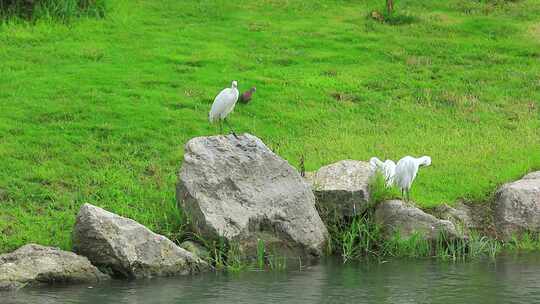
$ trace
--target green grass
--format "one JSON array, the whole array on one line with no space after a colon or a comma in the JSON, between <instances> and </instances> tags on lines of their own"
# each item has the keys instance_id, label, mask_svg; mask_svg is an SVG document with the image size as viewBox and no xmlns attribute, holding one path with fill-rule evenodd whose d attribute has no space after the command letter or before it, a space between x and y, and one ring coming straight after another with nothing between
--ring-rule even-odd
<instances>
[{"instance_id":1,"label":"green grass","mask_svg":"<svg viewBox=\"0 0 540 304\"><path fill-rule=\"evenodd\" d=\"M344 262L366 258L376 257L381 260L388 258L417 258L428 257L446 261L465 261L485 258L494 259L503 248L503 244L496 240L488 238L472 231L467 234L467 238L450 239L441 233L434 241L426 240L419 232L405 238L397 232L388 237L384 236L381 228L374 222L371 209L365 214L354 218L349 222L343 222L336 226L329 223L334 251L329 254L340 254ZM511 245L518 249L528 244L517 240ZM534 248L529 244L526 248Z\"/></svg>"},{"instance_id":2,"label":"green grass","mask_svg":"<svg viewBox=\"0 0 540 304\"><path fill-rule=\"evenodd\" d=\"M345 158L365 160L372 156L396 160L405 155L431 155L434 165L420 171L411 196L422 206L430 206L464 197L482 202L497 186L540 167L540 73L540 1L530 0L512 2L455 0L396 1L396 14L414 17L410 24L384 24L367 17L372 10L382 10L384 1L217 0L153 1L110 1L105 19L83 17L68 23L57 23L46 18L31 23L10 19L0 26L0 253L30 242L70 248L71 231L79 206L87 202L134 219L174 239L183 239L183 219L175 204L176 173L181 165L184 144L192 137L216 134L218 129L206 122L212 98L233 79L238 80L241 91L257 85L254 101L248 106L239 105L230 119L237 132L250 132L261 138L273 149L296 167L302 154L308 171Z\"/></svg>"},{"instance_id":3,"label":"green grass","mask_svg":"<svg viewBox=\"0 0 540 304\"><path fill-rule=\"evenodd\" d=\"M505 249L508 249L510 251L540 251L540 234L536 233L526 232L518 236L516 235L512 237L512 239L505 244Z\"/></svg>"}]
</instances>

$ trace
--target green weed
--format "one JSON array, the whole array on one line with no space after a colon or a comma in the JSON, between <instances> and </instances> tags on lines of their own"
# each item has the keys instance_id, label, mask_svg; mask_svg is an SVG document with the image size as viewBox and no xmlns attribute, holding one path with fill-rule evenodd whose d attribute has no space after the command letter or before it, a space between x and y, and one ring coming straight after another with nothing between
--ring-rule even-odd
<instances>
[{"instance_id":1,"label":"green weed","mask_svg":"<svg viewBox=\"0 0 540 304\"><path fill-rule=\"evenodd\" d=\"M356 217L351 221L349 225L344 225L339 234L340 253L344 262L365 257L374 256L379 258L390 257L405 257L409 258L428 257L434 257L443 260L461 261L477 259L487 257L493 260L502 249L501 244L497 241L480 235L474 231L470 232L465 238L450 238L443 233L439 234L435 240L431 241L426 239L418 232L404 238L397 232L388 237L383 235L380 227L373 222L372 216L369 212L361 216Z\"/></svg>"},{"instance_id":2,"label":"green weed","mask_svg":"<svg viewBox=\"0 0 540 304\"><path fill-rule=\"evenodd\" d=\"M260 239L258 239L257 244L257 264L259 269L264 269L266 252L265 251L264 241Z\"/></svg>"},{"instance_id":3,"label":"green weed","mask_svg":"<svg viewBox=\"0 0 540 304\"><path fill-rule=\"evenodd\" d=\"M68 21L73 18L83 16L104 17L107 6L107 0L39 0L35 1L15 0L0 0L0 16L6 18L21 17L34 20L41 19L52 19L64 21Z\"/></svg>"},{"instance_id":4,"label":"green weed","mask_svg":"<svg viewBox=\"0 0 540 304\"><path fill-rule=\"evenodd\" d=\"M540 233L525 232L519 235L513 235L509 242L505 243L505 248L510 250L529 251L535 251L540 250Z\"/></svg>"},{"instance_id":5,"label":"green weed","mask_svg":"<svg viewBox=\"0 0 540 304\"><path fill-rule=\"evenodd\" d=\"M370 199L370 206L374 206L383 201L390 200L396 198L400 198L401 196L399 192L396 187L387 187L384 177L378 170L374 175L369 185Z\"/></svg>"},{"instance_id":6,"label":"green weed","mask_svg":"<svg viewBox=\"0 0 540 304\"><path fill-rule=\"evenodd\" d=\"M431 242L427 240L419 233L415 233L407 238L403 238L399 233L395 233L387 240L379 240L383 243L380 245L381 249L382 256L401 257L423 257L430 256L432 252Z\"/></svg>"},{"instance_id":7,"label":"green weed","mask_svg":"<svg viewBox=\"0 0 540 304\"><path fill-rule=\"evenodd\" d=\"M274 252L268 255L267 257L268 263L268 267L270 270L277 271L282 271L287 269L287 257L285 256L280 255L276 252L274 250Z\"/></svg>"}]
</instances>

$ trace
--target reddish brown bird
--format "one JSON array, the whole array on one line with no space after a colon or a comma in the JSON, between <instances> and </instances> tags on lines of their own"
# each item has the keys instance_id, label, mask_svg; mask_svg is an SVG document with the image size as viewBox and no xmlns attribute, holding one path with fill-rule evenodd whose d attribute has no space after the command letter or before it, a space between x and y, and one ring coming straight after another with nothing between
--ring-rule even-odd
<instances>
[{"instance_id":1,"label":"reddish brown bird","mask_svg":"<svg viewBox=\"0 0 540 304\"><path fill-rule=\"evenodd\" d=\"M251 101L253 93L256 91L256 87L252 87L251 89L243 93L240 97L240 101L244 103L249 103Z\"/></svg>"}]
</instances>

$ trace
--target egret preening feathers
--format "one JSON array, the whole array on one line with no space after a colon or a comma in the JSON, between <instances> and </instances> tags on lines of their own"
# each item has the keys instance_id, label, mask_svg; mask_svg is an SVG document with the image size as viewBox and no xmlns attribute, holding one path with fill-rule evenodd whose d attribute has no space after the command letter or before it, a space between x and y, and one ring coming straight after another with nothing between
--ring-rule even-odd
<instances>
[{"instance_id":1,"label":"egret preening feathers","mask_svg":"<svg viewBox=\"0 0 540 304\"><path fill-rule=\"evenodd\" d=\"M431 158L428 156L424 156L419 158L415 158L410 156L406 156L399 160L396 167L395 171L394 182L401 190L403 195L406 201L409 201L410 198L409 193L413 182L416 177L418 170L420 166L427 166L431 165ZM406 198L404 195L406 193Z\"/></svg>"},{"instance_id":2,"label":"egret preening feathers","mask_svg":"<svg viewBox=\"0 0 540 304\"><path fill-rule=\"evenodd\" d=\"M391 187L394 183L394 178L395 174L396 166L395 162L391 160L387 160L383 162L379 159L377 157L373 157L369 160L371 165L374 170L380 170L382 173L385 179L386 185L386 187Z\"/></svg>"},{"instance_id":3,"label":"egret preening feathers","mask_svg":"<svg viewBox=\"0 0 540 304\"><path fill-rule=\"evenodd\" d=\"M226 118L233 110L235 106L239 96L239 92L237 88L237 81L232 81L231 88L226 88L221 91L215 98L209 113L209 120L212 124L212 122L219 121L220 125L220 133L222 130L222 121L228 125ZM233 129L234 136L235 134Z\"/></svg>"}]
</instances>

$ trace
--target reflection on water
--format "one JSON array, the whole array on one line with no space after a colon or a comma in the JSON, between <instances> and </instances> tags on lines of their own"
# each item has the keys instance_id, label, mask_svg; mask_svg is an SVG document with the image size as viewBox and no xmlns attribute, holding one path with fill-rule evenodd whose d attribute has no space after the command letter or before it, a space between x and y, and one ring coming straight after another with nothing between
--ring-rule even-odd
<instances>
[{"instance_id":1,"label":"reflection on water","mask_svg":"<svg viewBox=\"0 0 540 304\"><path fill-rule=\"evenodd\" d=\"M0 303L41 303L45 304L68 303L128 303L133 304L166 303L324 303L442 303L446 304L471 303L540 303L540 254L501 257L495 262L483 261L463 263L445 263L432 260L393 260L383 263L367 261L344 265L335 260L327 260L301 271L293 270L286 272L247 272L236 274L210 273L199 276L126 282L116 281L91 288L87 286L76 286L40 289L25 289L15 293L4 295L0 298Z\"/></svg>"}]
</instances>

